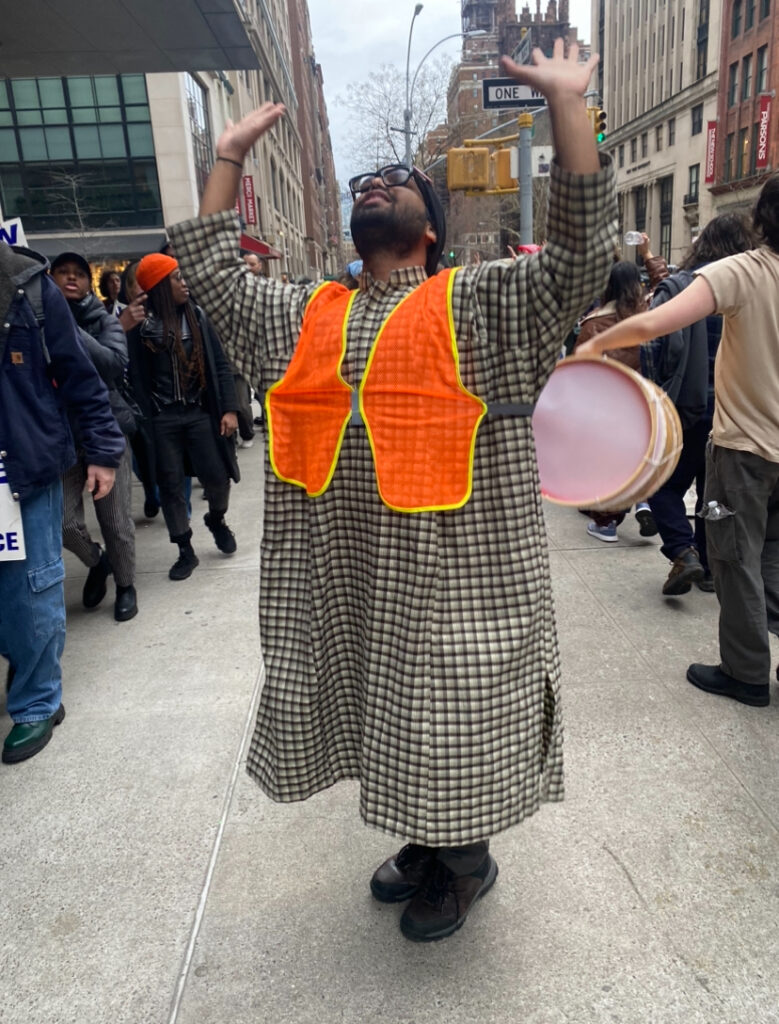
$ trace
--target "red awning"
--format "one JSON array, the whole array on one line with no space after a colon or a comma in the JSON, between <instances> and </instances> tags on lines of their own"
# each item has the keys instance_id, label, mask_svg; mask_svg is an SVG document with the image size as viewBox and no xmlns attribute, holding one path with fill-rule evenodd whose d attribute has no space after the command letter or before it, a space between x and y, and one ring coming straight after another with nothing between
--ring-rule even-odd
<instances>
[{"instance_id":1,"label":"red awning","mask_svg":"<svg viewBox=\"0 0 779 1024\"><path fill-rule=\"evenodd\" d=\"M240 239L240 246L241 248L255 253L266 258L275 259L282 259L282 253L272 247L267 243L252 237L246 234L241 234Z\"/></svg>"}]
</instances>

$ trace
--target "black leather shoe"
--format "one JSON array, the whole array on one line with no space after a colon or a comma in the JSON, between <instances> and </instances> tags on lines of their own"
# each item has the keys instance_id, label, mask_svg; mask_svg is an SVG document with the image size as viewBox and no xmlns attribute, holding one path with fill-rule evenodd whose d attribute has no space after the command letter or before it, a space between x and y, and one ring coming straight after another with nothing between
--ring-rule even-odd
<instances>
[{"instance_id":1,"label":"black leather shoe","mask_svg":"<svg viewBox=\"0 0 779 1024\"><path fill-rule=\"evenodd\" d=\"M114 614L115 620L120 622L132 619L138 612L136 591L133 585L122 587L117 585L116 592L116 598L114 608Z\"/></svg>"},{"instance_id":2,"label":"black leather shoe","mask_svg":"<svg viewBox=\"0 0 779 1024\"><path fill-rule=\"evenodd\" d=\"M706 570L703 578L696 583L697 588L701 591L707 593L715 593L715 586L713 577L710 571Z\"/></svg>"},{"instance_id":3,"label":"black leather shoe","mask_svg":"<svg viewBox=\"0 0 779 1024\"><path fill-rule=\"evenodd\" d=\"M199 559L191 548L190 549L181 551L179 557L169 571L169 577L171 580L178 581L189 578L194 570L199 564Z\"/></svg>"},{"instance_id":4,"label":"black leather shoe","mask_svg":"<svg viewBox=\"0 0 779 1024\"><path fill-rule=\"evenodd\" d=\"M718 666L711 666L700 664L691 664L687 671L687 680L703 691L728 697L747 705L759 707L767 706L770 701L769 684L750 684L744 683L727 674Z\"/></svg>"},{"instance_id":5,"label":"black leather shoe","mask_svg":"<svg viewBox=\"0 0 779 1024\"><path fill-rule=\"evenodd\" d=\"M90 609L97 607L106 595L107 589L106 580L112 574L112 569L106 555L105 551L101 551L100 558L97 564L90 569L83 588L82 599L84 607Z\"/></svg>"},{"instance_id":6,"label":"black leather shoe","mask_svg":"<svg viewBox=\"0 0 779 1024\"><path fill-rule=\"evenodd\" d=\"M489 891L498 876L498 866L489 852L480 866L472 874L456 875L440 861L436 860L424 883L405 910L400 921L400 929L404 936L412 941L423 942L434 941L448 937L461 927L474 904Z\"/></svg>"},{"instance_id":7,"label":"black leather shoe","mask_svg":"<svg viewBox=\"0 0 779 1024\"><path fill-rule=\"evenodd\" d=\"M371 879L370 886L373 896L381 902L390 903L402 902L412 897L418 890L434 861L435 851L428 847L415 844L407 844L395 855L384 862L375 872Z\"/></svg>"},{"instance_id":8,"label":"black leather shoe","mask_svg":"<svg viewBox=\"0 0 779 1024\"><path fill-rule=\"evenodd\" d=\"M676 596L688 593L693 583L698 583L704 579L705 573L697 552L693 547L690 547L674 558L669 575L662 588L663 596Z\"/></svg>"},{"instance_id":9,"label":"black leather shoe","mask_svg":"<svg viewBox=\"0 0 779 1024\"><path fill-rule=\"evenodd\" d=\"M65 716L64 705L60 705L59 709L47 719L37 722L15 724L3 743L2 762L9 764L17 763L30 758L42 750L48 743L51 738L54 727L62 722Z\"/></svg>"},{"instance_id":10,"label":"black leather shoe","mask_svg":"<svg viewBox=\"0 0 779 1024\"><path fill-rule=\"evenodd\" d=\"M204 517L204 523L213 535L217 548L222 552L226 554L233 554L237 549L236 541L234 535L227 525L222 517L217 518L208 513Z\"/></svg>"},{"instance_id":11,"label":"black leather shoe","mask_svg":"<svg viewBox=\"0 0 779 1024\"><path fill-rule=\"evenodd\" d=\"M152 497L153 498L146 498L144 502L144 514L145 518L152 518L156 517L160 510L160 506L156 499Z\"/></svg>"}]
</instances>

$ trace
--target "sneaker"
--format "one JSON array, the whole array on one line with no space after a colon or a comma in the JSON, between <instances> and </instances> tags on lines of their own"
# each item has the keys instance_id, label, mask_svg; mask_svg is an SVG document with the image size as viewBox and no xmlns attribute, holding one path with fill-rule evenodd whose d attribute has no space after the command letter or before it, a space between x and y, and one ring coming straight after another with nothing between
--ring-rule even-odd
<instances>
[{"instance_id":1,"label":"sneaker","mask_svg":"<svg viewBox=\"0 0 779 1024\"><path fill-rule=\"evenodd\" d=\"M222 552L226 554L233 554L238 549L234 535L227 525L222 517L215 518L208 512L204 517L204 523L211 532L214 538L217 548Z\"/></svg>"},{"instance_id":2,"label":"sneaker","mask_svg":"<svg viewBox=\"0 0 779 1024\"><path fill-rule=\"evenodd\" d=\"M248 439L240 439L237 446L241 449L246 449L250 448L254 445L254 441L253 437Z\"/></svg>"},{"instance_id":3,"label":"sneaker","mask_svg":"<svg viewBox=\"0 0 779 1024\"><path fill-rule=\"evenodd\" d=\"M107 591L107 578L112 574L112 569L105 552L101 550L99 562L89 570L82 593L82 601L85 608L92 609L98 606L105 596Z\"/></svg>"},{"instance_id":4,"label":"sneaker","mask_svg":"<svg viewBox=\"0 0 779 1024\"><path fill-rule=\"evenodd\" d=\"M599 526L594 522L590 522L587 527L587 531L590 536L605 542L614 542L618 541L616 520L613 520L604 526Z\"/></svg>"},{"instance_id":5,"label":"sneaker","mask_svg":"<svg viewBox=\"0 0 779 1024\"><path fill-rule=\"evenodd\" d=\"M649 537L657 535L658 529L651 510L647 507L643 507L636 510L635 517L639 525L639 534L644 537Z\"/></svg>"},{"instance_id":6,"label":"sneaker","mask_svg":"<svg viewBox=\"0 0 779 1024\"><path fill-rule=\"evenodd\" d=\"M416 844L407 844L395 855L384 862L374 873L369 884L374 898L385 903L396 903L405 901L415 895L431 867L435 857L435 851L428 847Z\"/></svg>"},{"instance_id":7,"label":"sneaker","mask_svg":"<svg viewBox=\"0 0 779 1024\"><path fill-rule=\"evenodd\" d=\"M768 705L770 701L769 684L748 684L736 679L723 671L719 666L711 666L700 664L691 664L687 671L687 680L698 688L706 692L729 697L739 702L750 706L763 707Z\"/></svg>"},{"instance_id":8,"label":"sneaker","mask_svg":"<svg viewBox=\"0 0 779 1024\"><path fill-rule=\"evenodd\" d=\"M688 593L691 589L692 583L698 583L704 580L705 572L695 548L690 547L674 558L669 575L662 588L663 596L677 596Z\"/></svg>"},{"instance_id":9,"label":"sneaker","mask_svg":"<svg viewBox=\"0 0 779 1024\"><path fill-rule=\"evenodd\" d=\"M189 578L194 570L199 564L199 559L191 548L190 549L181 551L179 557L169 571L169 579L176 581L180 581Z\"/></svg>"},{"instance_id":10,"label":"sneaker","mask_svg":"<svg viewBox=\"0 0 779 1024\"><path fill-rule=\"evenodd\" d=\"M474 904L489 891L497 878L498 868L494 859L488 852L481 865L472 874L457 876L439 860L435 860L431 871L401 917L400 926L402 934L411 941L424 942L435 941L449 936L461 927Z\"/></svg>"}]
</instances>

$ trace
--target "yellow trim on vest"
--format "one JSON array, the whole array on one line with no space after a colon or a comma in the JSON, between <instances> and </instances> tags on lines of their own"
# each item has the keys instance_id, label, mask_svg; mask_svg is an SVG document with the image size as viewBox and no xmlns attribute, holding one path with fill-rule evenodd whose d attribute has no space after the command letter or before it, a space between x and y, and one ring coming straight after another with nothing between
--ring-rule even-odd
<instances>
[{"instance_id":1,"label":"yellow trim on vest","mask_svg":"<svg viewBox=\"0 0 779 1024\"><path fill-rule=\"evenodd\" d=\"M479 426L487 412L487 404L463 385L460 373L459 360L453 312L453 290L456 273L462 268L458 267L441 273L448 273L446 296L448 325L457 383L462 393L475 400L481 407L481 412L473 427L470 441L467 490L462 499L455 503L415 507L396 505L387 500L381 490L378 473L376 473L377 489L382 502L393 511L412 513L444 511L453 510L463 507L471 497L473 486L473 468L476 438ZM359 409L368 436L375 468L377 464L377 454L375 442L364 408L364 390L367 383L378 344L391 317L395 315L402 305L414 295L413 291L401 299L384 320L371 347L358 391Z\"/></svg>"},{"instance_id":2,"label":"yellow trim on vest","mask_svg":"<svg viewBox=\"0 0 779 1024\"><path fill-rule=\"evenodd\" d=\"M266 421L268 425L268 445L270 464L275 475L282 481L305 489L308 496L314 498L323 494L331 483L337 464L346 430L351 416L351 408L345 417L340 430L330 467L323 486L315 492L308 491L305 482L284 476L279 470L274 457L274 444L270 398L272 393L284 383L284 376L267 390L265 398ZM347 329L350 311L358 293L356 290L350 294L343 321L341 344L341 352L338 363L337 374L338 379L348 390L350 397L354 390L342 377L341 369L347 346ZM308 310L312 300L325 288L333 282L325 282L314 290L305 308Z\"/></svg>"}]
</instances>

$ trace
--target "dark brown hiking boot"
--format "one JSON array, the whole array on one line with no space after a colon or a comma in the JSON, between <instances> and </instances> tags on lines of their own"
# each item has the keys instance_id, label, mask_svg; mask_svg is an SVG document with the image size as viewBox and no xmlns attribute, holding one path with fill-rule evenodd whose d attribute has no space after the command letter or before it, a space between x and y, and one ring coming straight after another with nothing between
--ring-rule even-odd
<instances>
[{"instance_id":1,"label":"dark brown hiking boot","mask_svg":"<svg viewBox=\"0 0 779 1024\"><path fill-rule=\"evenodd\" d=\"M697 583L704 579L705 572L695 548L690 547L674 558L669 575L662 588L662 593L667 596L676 596L688 593L693 583Z\"/></svg>"},{"instance_id":2,"label":"dark brown hiking boot","mask_svg":"<svg viewBox=\"0 0 779 1024\"><path fill-rule=\"evenodd\" d=\"M487 893L497 878L498 868L494 859L488 852L481 864L471 874L455 875L441 860L436 860L424 884L413 898L401 917L400 928L404 936L412 941L423 942L435 941L450 936L461 927L474 903Z\"/></svg>"},{"instance_id":3,"label":"dark brown hiking boot","mask_svg":"<svg viewBox=\"0 0 779 1024\"><path fill-rule=\"evenodd\" d=\"M387 903L403 902L415 895L433 864L435 851L428 847L415 844L407 844L397 854L386 861L375 871L370 883L371 892L377 900Z\"/></svg>"}]
</instances>

